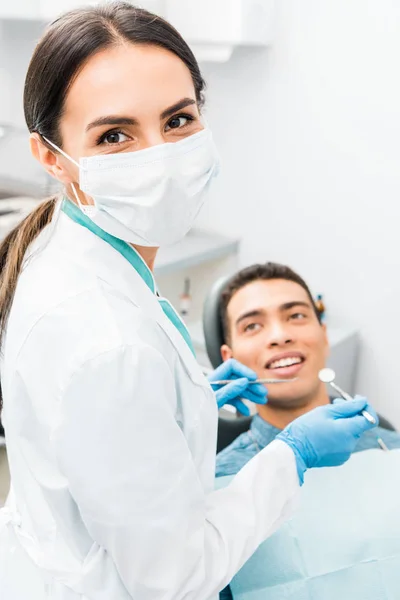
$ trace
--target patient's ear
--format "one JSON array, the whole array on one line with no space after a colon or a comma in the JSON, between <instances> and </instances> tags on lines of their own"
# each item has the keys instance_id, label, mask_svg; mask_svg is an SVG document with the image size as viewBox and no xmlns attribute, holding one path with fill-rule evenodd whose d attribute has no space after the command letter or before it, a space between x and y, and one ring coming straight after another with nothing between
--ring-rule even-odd
<instances>
[{"instance_id":1,"label":"patient's ear","mask_svg":"<svg viewBox=\"0 0 400 600\"><path fill-rule=\"evenodd\" d=\"M233 353L231 349L228 345L224 344L225 345L222 345L220 350L221 354L221 356L224 362L230 359L231 358L233 358Z\"/></svg>"}]
</instances>

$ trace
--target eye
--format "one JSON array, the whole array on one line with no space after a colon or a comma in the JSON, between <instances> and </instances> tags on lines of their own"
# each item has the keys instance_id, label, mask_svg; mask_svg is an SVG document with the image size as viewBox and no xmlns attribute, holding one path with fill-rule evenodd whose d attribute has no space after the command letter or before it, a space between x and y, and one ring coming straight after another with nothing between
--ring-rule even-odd
<instances>
[{"instance_id":1,"label":"eye","mask_svg":"<svg viewBox=\"0 0 400 600\"><path fill-rule=\"evenodd\" d=\"M99 144L113 145L120 144L130 139L129 137L120 131L119 131L113 130L115 131L109 131L104 134L99 138L98 143Z\"/></svg>"},{"instance_id":2,"label":"eye","mask_svg":"<svg viewBox=\"0 0 400 600\"><path fill-rule=\"evenodd\" d=\"M244 331L245 333L249 333L257 331L261 328L261 324L257 323L250 323L244 327Z\"/></svg>"},{"instance_id":3,"label":"eye","mask_svg":"<svg viewBox=\"0 0 400 600\"><path fill-rule=\"evenodd\" d=\"M194 117L190 115L178 115L173 117L172 117L168 122L165 128L166 132L167 131L174 129L180 129L186 126L191 122L194 121Z\"/></svg>"},{"instance_id":4,"label":"eye","mask_svg":"<svg viewBox=\"0 0 400 600\"><path fill-rule=\"evenodd\" d=\"M303 313L298 313L300 312L292 314L290 318L296 320L302 320L306 319L306 315Z\"/></svg>"}]
</instances>

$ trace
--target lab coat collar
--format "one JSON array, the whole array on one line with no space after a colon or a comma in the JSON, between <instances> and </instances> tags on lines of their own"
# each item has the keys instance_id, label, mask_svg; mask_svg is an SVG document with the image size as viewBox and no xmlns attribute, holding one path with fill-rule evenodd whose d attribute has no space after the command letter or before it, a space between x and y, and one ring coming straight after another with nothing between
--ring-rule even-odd
<instances>
[{"instance_id":1,"label":"lab coat collar","mask_svg":"<svg viewBox=\"0 0 400 600\"><path fill-rule=\"evenodd\" d=\"M146 312L150 312L168 336L180 355L193 381L204 385L207 382L195 358L190 335L184 323L167 299L158 296L156 283L152 273L136 250L125 242L106 233L94 223L74 204L70 200L63 198L61 211L76 223L87 229L103 240L127 260L133 268L128 271L131 276L136 274L136 279L145 284L139 287L136 280L135 288L142 299L141 306ZM123 277L119 277L119 285L127 286L128 282ZM118 278L118 273L113 270L113 277Z\"/></svg>"},{"instance_id":2,"label":"lab coat collar","mask_svg":"<svg viewBox=\"0 0 400 600\"><path fill-rule=\"evenodd\" d=\"M137 251L129 244L109 234L100 228L73 203L65 197L62 202L62 211L70 217L73 221L86 228L105 241L118 251L123 256L128 260L152 292L156 294L156 285L153 275L147 265Z\"/></svg>"}]
</instances>

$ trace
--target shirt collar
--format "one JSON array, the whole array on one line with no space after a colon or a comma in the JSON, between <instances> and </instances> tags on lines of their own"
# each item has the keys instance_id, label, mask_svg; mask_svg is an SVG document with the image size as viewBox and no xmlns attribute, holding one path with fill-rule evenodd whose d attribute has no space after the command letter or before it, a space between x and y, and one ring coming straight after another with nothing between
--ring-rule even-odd
<instances>
[{"instance_id":1,"label":"shirt collar","mask_svg":"<svg viewBox=\"0 0 400 600\"><path fill-rule=\"evenodd\" d=\"M260 448L263 448L273 441L275 438L282 430L273 426L269 423L263 419L257 414L252 420L250 425L250 429L253 437L256 442ZM330 403L334 402L333 401L333 397L329 397Z\"/></svg>"},{"instance_id":2,"label":"shirt collar","mask_svg":"<svg viewBox=\"0 0 400 600\"><path fill-rule=\"evenodd\" d=\"M275 438L282 430L273 426L269 423L263 419L257 414L251 421L250 429L254 439L261 449L263 448L272 442Z\"/></svg>"}]
</instances>

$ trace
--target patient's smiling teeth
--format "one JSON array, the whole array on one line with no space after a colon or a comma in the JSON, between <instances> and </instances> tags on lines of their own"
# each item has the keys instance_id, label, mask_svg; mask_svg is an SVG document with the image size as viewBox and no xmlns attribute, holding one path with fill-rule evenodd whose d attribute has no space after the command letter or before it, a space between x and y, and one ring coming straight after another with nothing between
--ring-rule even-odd
<instances>
[{"instance_id":1,"label":"patient's smiling teeth","mask_svg":"<svg viewBox=\"0 0 400 600\"><path fill-rule=\"evenodd\" d=\"M282 368L291 366L303 362L303 358L296 356L298 357L289 357L282 359L277 360L270 363L266 366L270 369Z\"/></svg>"}]
</instances>

